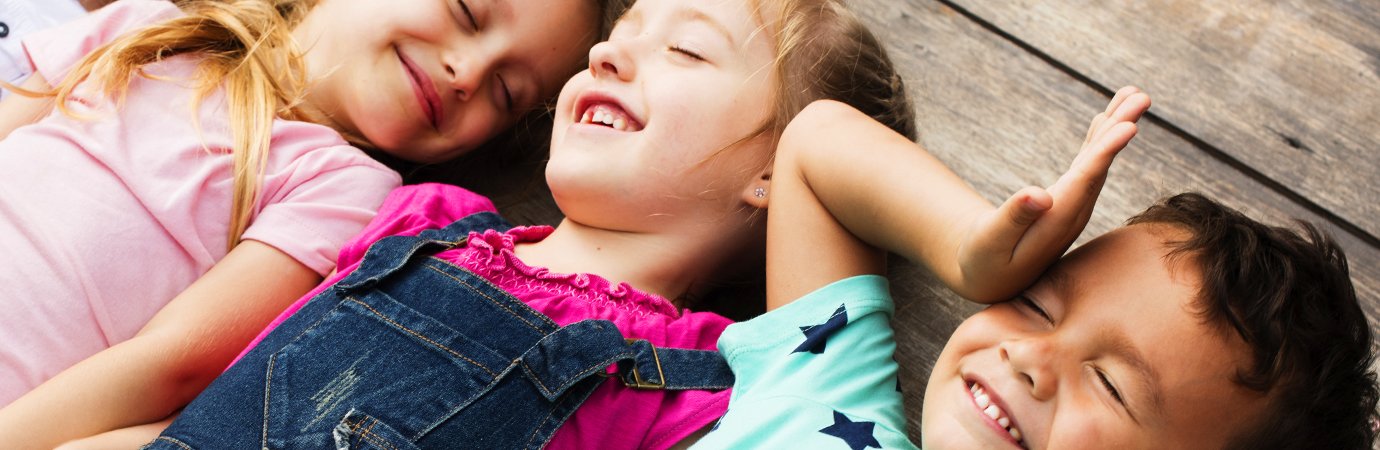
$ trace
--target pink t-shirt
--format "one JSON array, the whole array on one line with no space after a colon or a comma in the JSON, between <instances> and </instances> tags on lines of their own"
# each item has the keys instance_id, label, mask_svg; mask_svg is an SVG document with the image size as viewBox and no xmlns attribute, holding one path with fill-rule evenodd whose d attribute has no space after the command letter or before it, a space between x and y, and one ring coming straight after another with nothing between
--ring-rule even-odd
<instances>
[{"instance_id":1,"label":"pink t-shirt","mask_svg":"<svg viewBox=\"0 0 1380 450\"><path fill-rule=\"evenodd\" d=\"M76 362L135 335L151 317L226 254L233 167L226 100L220 91L208 95L195 112L191 109L197 58L181 55L145 68L159 79L134 76L125 99L119 107L84 82L67 105L83 118L73 118L56 111L34 124L19 128L0 143L0 407ZM271 149L261 181L260 198L244 238L269 244L323 275L332 271L340 246L365 226L389 191L401 183L398 175L347 143L330 127L278 119L273 123ZM24 40L27 56L37 71L55 85L88 52L127 30L183 14L168 1L122 0L71 23L31 35ZM192 117L199 118L200 132L193 126Z\"/></svg>"},{"instance_id":2,"label":"pink t-shirt","mask_svg":"<svg viewBox=\"0 0 1380 450\"><path fill-rule=\"evenodd\" d=\"M470 270L562 325L586 319L611 320L626 337L645 339L659 347L715 349L718 337L732 321L712 313L679 310L668 300L592 274L558 274L522 263L512 251L516 244L541 241L553 231L549 226L517 227L503 234L493 231L471 233L466 246L443 252L435 256ZM720 417L726 410L729 392L634 390L611 378L598 388L551 440L547 449L665 449ZM428 228L440 228L473 213L496 210L488 199L463 189L448 185L426 184L399 188L388 196L375 219L341 251L340 273L284 312L260 337L303 306L309 299L356 268L370 244L385 237L396 235L415 235Z\"/></svg>"}]
</instances>

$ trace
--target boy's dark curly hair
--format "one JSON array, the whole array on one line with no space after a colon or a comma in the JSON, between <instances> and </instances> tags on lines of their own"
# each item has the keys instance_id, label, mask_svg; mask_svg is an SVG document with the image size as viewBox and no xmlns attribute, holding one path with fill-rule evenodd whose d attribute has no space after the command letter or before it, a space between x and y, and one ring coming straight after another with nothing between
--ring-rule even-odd
<instances>
[{"instance_id":1,"label":"boy's dark curly hair","mask_svg":"<svg viewBox=\"0 0 1380 450\"><path fill-rule=\"evenodd\" d=\"M1232 439L1229 449L1370 449L1376 434L1372 427L1377 403L1376 375L1370 368L1373 360L1372 333L1357 300L1343 251L1329 236L1307 223L1299 222L1300 230L1264 225L1201 195L1189 192L1168 198L1129 220L1127 224L1167 224L1190 232L1191 238L1171 243L1172 255L1189 257L1201 268L1200 314L1209 323L1233 330L1252 348L1253 365L1238 372L1237 384L1268 395L1271 407L1261 422Z\"/></svg>"}]
</instances>

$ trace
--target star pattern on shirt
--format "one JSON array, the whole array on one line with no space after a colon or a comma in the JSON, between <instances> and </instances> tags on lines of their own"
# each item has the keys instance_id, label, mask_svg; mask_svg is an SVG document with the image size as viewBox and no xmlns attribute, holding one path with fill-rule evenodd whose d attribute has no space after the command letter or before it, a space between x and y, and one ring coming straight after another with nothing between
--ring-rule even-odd
<instances>
[{"instance_id":1,"label":"star pattern on shirt","mask_svg":"<svg viewBox=\"0 0 1380 450\"><path fill-rule=\"evenodd\" d=\"M806 338L804 342L794 349L792 353L804 352L807 351L814 354L821 354L825 349L827 339L848 324L846 305L842 304L826 322L817 325L805 326L799 327Z\"/></svg>"},{"instance_id":2,"label":"star pattern on shirt","mask_svg":"<svg viewBox=\"0 0 1380 450\"><path fill-rule=\"evenodd\" d=\"M854 422L838 411L833 411L834 424L820 430L821 433L842 439L852 450L861 450L871 447L882 449L881 445L873 435L875 422L858 421Z\"/></svg>"}]
</instances>

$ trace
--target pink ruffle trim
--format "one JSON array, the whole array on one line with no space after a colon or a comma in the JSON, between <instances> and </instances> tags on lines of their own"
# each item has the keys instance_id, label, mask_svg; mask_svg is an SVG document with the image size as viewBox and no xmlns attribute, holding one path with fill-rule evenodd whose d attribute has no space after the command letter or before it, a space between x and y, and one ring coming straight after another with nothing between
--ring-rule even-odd
<instances>
[{"instance_id":1,"label":"pink ruffle trim","mask_svg":"<svg viewBox=\"0 0 1380 450\"><path fill-rule=\"evenodd\" d=\"M568 274L552 273L546 268L527 265L516 256L513 250L517 243L542 241L555 230L548 226L519 226L504 233L493 230L470 232L466 246L459 255L451 254L456 262L497 284L501 288L507 289L517 286L561 296L581 299L595 303L604 303L642 315L655 314L675 318L680 316L680 312L672 302L660 296L638 290L627 283L613 283L597 275L585 273Z\"/></svg>"}]
</instances>

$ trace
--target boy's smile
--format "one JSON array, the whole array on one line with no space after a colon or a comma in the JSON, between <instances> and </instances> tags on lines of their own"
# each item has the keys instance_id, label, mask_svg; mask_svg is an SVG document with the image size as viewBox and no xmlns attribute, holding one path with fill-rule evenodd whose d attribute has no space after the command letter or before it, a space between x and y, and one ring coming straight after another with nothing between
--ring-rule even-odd
<instances>
[{"instance_id":1,"label":"boy's smile","mask_svg":"<svg viewBox=\"0 0 1380 450\"><path fill-rule=\"evenodd\" d=\"M1259 419L1267 399L1233 383L1238 369L1248 367L1250 351L1234 333L1205 325L1196 303L1199 280L1191 255L1167 257L1166 241L1182 238L1183 233L1166 226L1135 225L1110 232L1066 256L1022 296L979 312L959 326L941 354L927 386L922 424L925 449L1000 448L1218 448Z\"/></svg>"}]
</instances>

